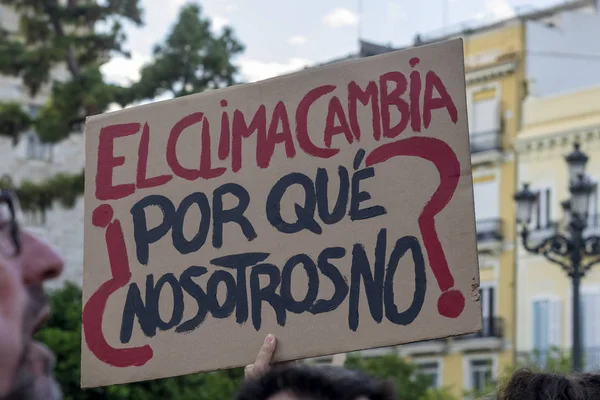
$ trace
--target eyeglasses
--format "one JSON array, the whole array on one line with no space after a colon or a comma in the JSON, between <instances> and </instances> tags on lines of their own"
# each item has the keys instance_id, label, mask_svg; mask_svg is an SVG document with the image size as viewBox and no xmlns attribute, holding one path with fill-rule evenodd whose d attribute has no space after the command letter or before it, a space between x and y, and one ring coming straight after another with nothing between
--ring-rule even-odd
<instances>
[{"instance_id":1,"label":"eyeglasses","mask_svg":"<svg viewBox=\"0 0 600 400\"><path fill-rule=\"evenodd\" d=\"M16 195L11 190L0 190L0 251L4 256L13 257L19 255L21 251L21 243L19 231L20 229L20 225L17 219L17 215L19 210L19 204Z\"/></svg>"}]
</instances>

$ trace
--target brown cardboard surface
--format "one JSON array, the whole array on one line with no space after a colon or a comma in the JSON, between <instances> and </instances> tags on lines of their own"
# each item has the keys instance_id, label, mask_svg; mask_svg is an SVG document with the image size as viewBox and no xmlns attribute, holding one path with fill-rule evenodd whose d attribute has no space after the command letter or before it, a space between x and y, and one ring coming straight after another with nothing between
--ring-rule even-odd
<instances>
[{"instance_id":1,"label":"brown cardboard surface","mask_svg":"<svg viewBox=\"0 0 600 400\"><path fill-rule=\"evenodd\" d=\"M94 387L241 366L251 363L267 332L279 338L275 362L471 333L481 329L474 213L462 45L461 39L303 71L294 74L91 117L86 123L85 230L82 361L82 387Z\"/></svg>"}]
</instances>

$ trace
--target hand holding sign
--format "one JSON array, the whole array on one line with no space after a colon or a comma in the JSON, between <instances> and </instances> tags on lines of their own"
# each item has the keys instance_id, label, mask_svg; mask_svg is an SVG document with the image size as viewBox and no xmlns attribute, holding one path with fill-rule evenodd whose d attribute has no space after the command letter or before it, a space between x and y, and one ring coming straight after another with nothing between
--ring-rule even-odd
<instances>
[{"instance_id":1,"label":"hand holding sign","mask_svg":"<svg viewBox=\"0 0 600 400\"><path fill-rule=\"evenodd\" d=\"M267 372L270 367L273 355L276 349L276 340L273 334L268 334L257 355L255 362L245 367L245 379L258 379L262 375ZM296 363L293 361L291 362L285 362L277 363L278 366Z\"/></svg>"}]
</instances>

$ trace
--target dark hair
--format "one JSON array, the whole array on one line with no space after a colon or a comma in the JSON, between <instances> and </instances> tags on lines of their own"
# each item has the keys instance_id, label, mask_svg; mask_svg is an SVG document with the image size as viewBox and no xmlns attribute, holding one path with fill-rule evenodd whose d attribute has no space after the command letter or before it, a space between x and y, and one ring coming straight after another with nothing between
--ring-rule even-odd
<instances>
[{"instance_id":1,"label":"dark hair","mask_svg":"<svg viewBox=\"0 0 600 400\"><path fill-rule=\"evenodd\" d=\"M361 372L333 366L321 366L302 364L295 364L272 368L258 379L245 381L235 400L265 400L272 396L282 392L290 392L302 399L321 400L355 400L362 396L370 400L392 400L396 398L391 385L385 382L379 381Z\"/></svg>"},{"instance_id":2,"label":"dark hair","mask_svg":"<svg viewBox=\"0 0 600 400\"><path fill-rule=\"evenodd\" d=\"M569 375L550 373L537 373L524 369L515 372L502 390L498 399L503 400L577 400L600 399L600 375L596 374L577 374Z\"/></svg>"}]
</instances>

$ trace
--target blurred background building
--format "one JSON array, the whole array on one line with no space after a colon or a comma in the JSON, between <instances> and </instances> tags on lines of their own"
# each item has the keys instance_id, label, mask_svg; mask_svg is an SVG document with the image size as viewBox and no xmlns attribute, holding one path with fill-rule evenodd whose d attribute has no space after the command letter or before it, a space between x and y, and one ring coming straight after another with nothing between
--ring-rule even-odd
<instances>
[{"instance_id":1,"label":"blurred background building","mask_svg":"<svg viewBox=\"0 0 600 400\"><path fill-rule=\"evenodd\" d=\"M524 182L530 182L533 189L540 192L540 205L534 213L532 239L539 241L563 228L566 222L560 219L568 216L561 209L561 202L569 197L567 184L568 174L564 156L572 151L574 142L580 143L582 149L589 157L587 172L595 182L600 176L600 76L595 86L531 99L525 102L523 126L517 141L519 187ZM559 266L550 263L541 256L533 256L520 248L518 254L516 282L518 305L516 316L517 330L517 350L519 358L543 367L559 352L570 350L572 330L572 285L567 275ZM582 336L584 351L584 368L589 371L599 369L600 363L600 268L591 269L584 279L581 286ZM589 205L588 227L585 236L600 235L599 205L597 193L593 193Z\"/></svg>"},{"instance_id":2,"label":"blurred background building","mask_svg":"<svg viewBox=\"0 0 600 400\"><path fill-rule=\"evenodd\" d=\"M584 122L579 131L555 125L563 117L574 121L599 108L598 89L585 89L600 84L598 64L588 60L600 54L600 43L589 38L600 37L600 15L598 4L593 0L569 1L547 9L518 13L515 17L488 25L463 24L415 37L414 46L460 37L464 42L467 95L481 285L480 290L483 321L483 330L477 334L361 352L363 356L374 356L391 351L407 356L440 387L448 387L461 398L464 390L480 390L489 381L517 361L517 355L537 349L544 352L553 344L563 349L569 348L570 337L558 334L570 326L568 313L553 314L564 308L570 282L561 270L545 261L522 254L516 247L515 209L513 195L518 181L535 182L553 188L560 182L566 182L566 165L557 159L572 148L572 142L583 129L591 140L593 129ZM540 162L531 167L532 160L539 160L538 151L542 146L528 144L529 158L515 157L514 146L524 123L524 135L539 124L546 124L547 135L559 130L569 141L544 158L547 164ZM327 64L399 50L391 47L360 41L359 53L325 63ZM587 321L591 321L600 310L600 303L595 296L597 285L590 283L590 295L586 296ZM586 344L591 347L597 346L599 324L591 322L585 328ZM558 306L547 306L542 295L563 300ZM541 213L540 227L550 223L552 214ZM560 93L584 89L580 94L555 97ZM318 362L342 361L344 357L322 358ZM598 355L590 358L590 364L600 360L600 345ZM600 275L595 274L588 279L595 282ZM529 273L528 265L537 267Z\"/></svg>"},{"instance_id":3,"label":"blurred background building","mask_svg":"<svg viewBox=\"0 0 600 400\"><path fill-rule=\"evenodd\" d=\"M42 143L34 130L30 129L19 136L16 142L5 136L0 136L0 171L10 176L14 184L18 186L25 180L37 183L44 181L60 173L78 174L83 169L85 161L84 137L81 129L75 129L67 139L55 144ZM26 226L46 238L56 246L65 257L65 272L61 279L52 281L49 286L60 286L67 280L82 284L83 244L83 197L79 197L74 208L67 208L55 203L49 210L42 212L24 212L23 216ZM50 97L50 85L43 86L36 98L31 98L20 79L12 77L0 75L0 102L18 102L33 118ZM2 5L0 9L0 27L11 32L16 32L19 24L19 14L8 6ZM59 81L67 79L68 74L67 69L63 66L53 69L52 78Z\"/></svg>"},{"instance_id":4,"label":"blurred background building","mask_svg":"<svg viewBox=\"0 0 600 400\"><path fill-rule=\"evenodd\" d=\"M464 41L467 93L481 284L480 289L484 330L477 334L361 352L368 357L391 351L407 356L420 366L421 371L431 376L436 386L450 387L460 398L464 389L477 389L517 360L517 356L537 351L544 355L552 346L567 350L570 342L570 286L562 271L540 258L527 255L516 246L513 193L522 180L530 182L543 193L541 210L536 221L539 236L552 226L559 214L558 199L566 196L566 167L559 159L570 150L573 140L581 140L583 149L591 156L590 174L600 176L600 74L597 61L600 54L600 15L597 2L593 0L565 1L552 8L518 13L515 17L487 25L469 23L415 36L414 47L461 36ZM76 128L67 139L54 145L42 144L33 130L23 133L14 144L11 139L0 137L0 170L9 171L16 184L23 180L41 181L61 172L79 173L84 166L84 135ZM71 210L56 204L43 214L30 212L24 215L27 225L53 242L66 257L66 272L56 286L67 280L81 284L83 255L83 198L79 198ZM30 98L19 80L0 75L0 101L17 101L34 116L49 95L47 88L37 98ZM589 366L597 365L600 360L600 323L593 317L585 318L584 341L587 348ZM597 316L600 311L600 270L589 275L584 285L584 308L586 315ZM359 52L328 63L376 55L398 49L360 40ZM18 15L5 5L0 10L0 26L13 31L18 26ZM313 359L312 362L343 363L345 355ZM591 229L599 229L597 200L592 206ZM55 71L55 78L60 80L66 72L60 68Z\"/></svg>"}]
</instances>

